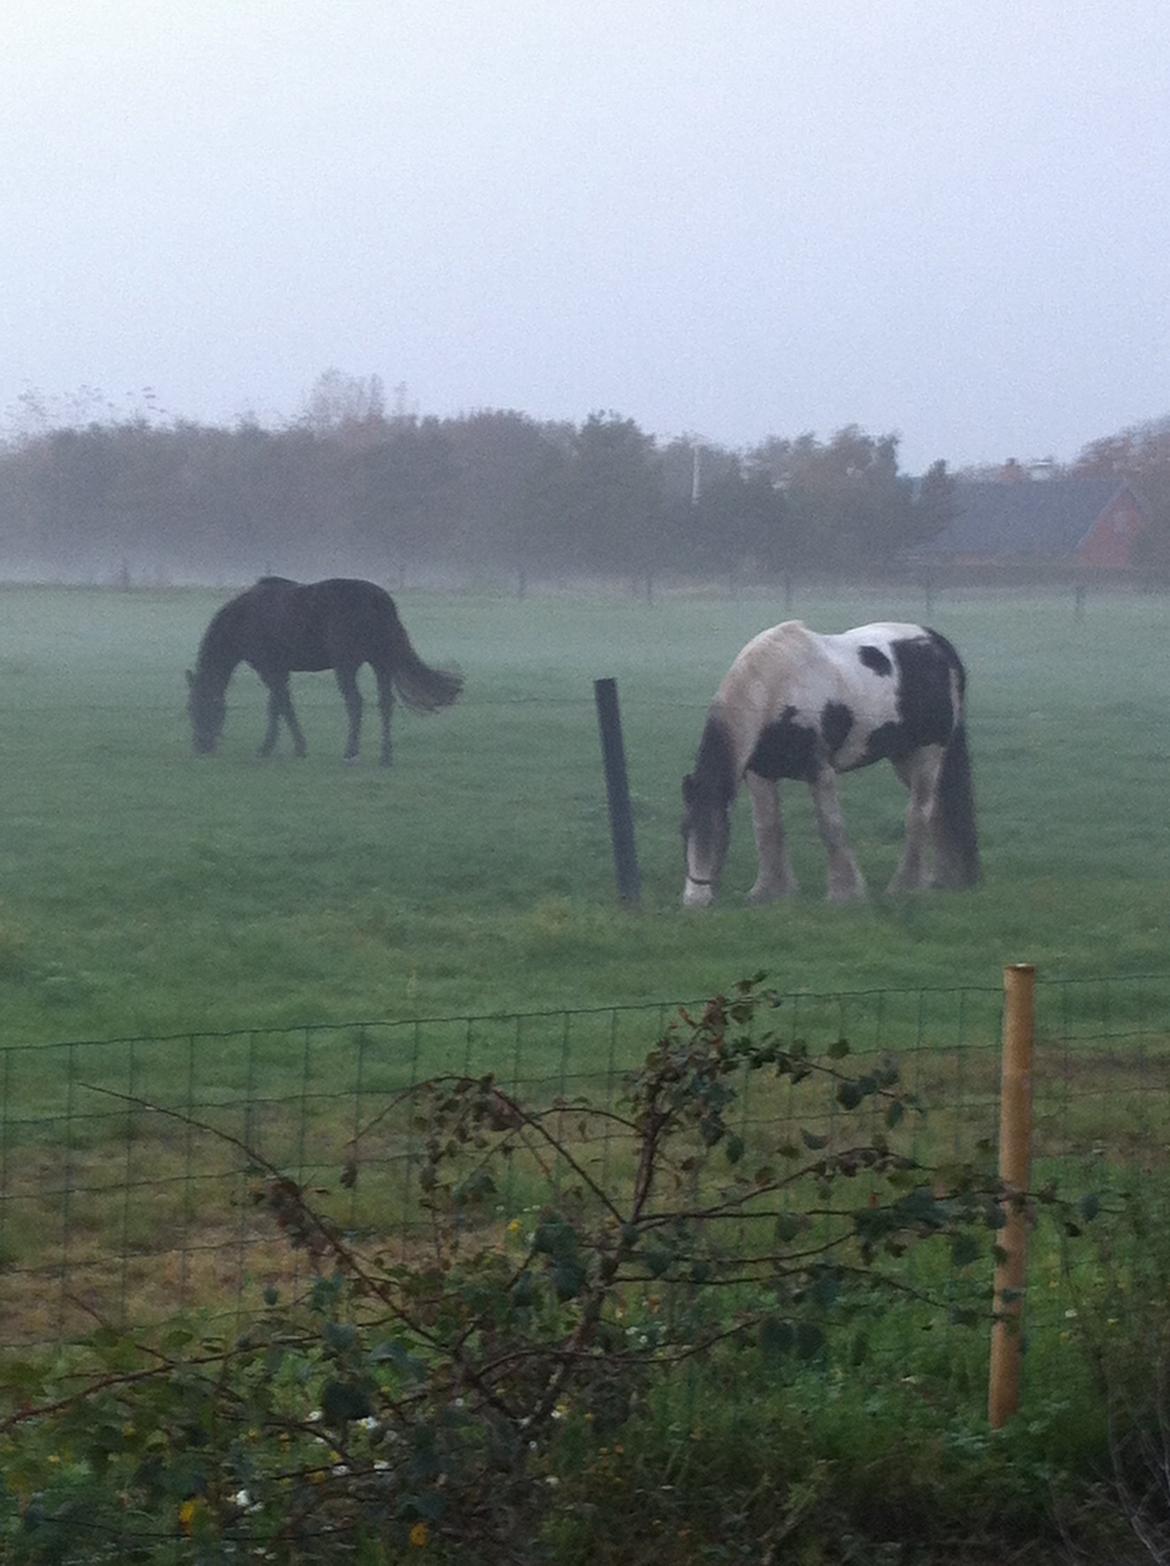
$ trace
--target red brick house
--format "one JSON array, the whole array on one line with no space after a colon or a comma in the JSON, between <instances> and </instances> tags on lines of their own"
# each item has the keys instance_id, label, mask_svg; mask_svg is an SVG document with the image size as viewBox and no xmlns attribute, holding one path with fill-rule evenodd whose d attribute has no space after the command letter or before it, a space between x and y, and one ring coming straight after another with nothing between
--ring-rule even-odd
<instances>
[{"instance_id":1,"label":"red brick house","mask_svg":"<svg viewBox=\"0 0 1170 1566\"><path fill-rule=\"evenodd\" d=\"M1128 484L1114 479L1052 478L1011 481L957 481L955 487L956 515L946 529L919 552L922 557L964 565L989 565L1024 560L1081 567L1090 570L1122 572L1135 568L1134 544L1150 524L1146 508Z\"/></svg>"}]
</instances>

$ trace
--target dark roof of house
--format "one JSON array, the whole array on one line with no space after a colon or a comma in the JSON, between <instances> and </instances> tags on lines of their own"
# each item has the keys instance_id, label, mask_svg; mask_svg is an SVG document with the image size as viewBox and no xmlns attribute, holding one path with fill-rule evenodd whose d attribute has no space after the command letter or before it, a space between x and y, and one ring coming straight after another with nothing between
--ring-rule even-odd
<instances>
[{"instance_id":1,"label":"dark roof of house","mask_svg":"<svg viewBox=\"0 0 1170 1566\"><path fill-rule=\"evenodd\" d=\"M1073 554L1110 501L1126 486L1115 478L1089 479L1055 479L1004 481L957 481L955 487L956 517L940 535L924 546L922 552L936 555L1065 557Z\"/></svg>"}]
</instances>

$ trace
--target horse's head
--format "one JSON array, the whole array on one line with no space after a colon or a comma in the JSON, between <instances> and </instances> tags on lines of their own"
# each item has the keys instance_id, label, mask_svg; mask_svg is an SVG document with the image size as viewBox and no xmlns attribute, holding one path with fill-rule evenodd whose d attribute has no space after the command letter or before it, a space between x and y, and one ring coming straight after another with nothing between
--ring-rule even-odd
<instances>
[{"instance_id":1,"label":"horse's head","mask_svg":"<svg viewBox=\"0 0 1170 1566\"><path fill-rule=\"evenodd\" d=\"M683 778L682 789L684 812L681 825L686 877L682 901L685 907L707 907L715 901L730 838L730 803L719 790L704 785L703 781L692 774Z\"/></svg>"},{"instance_id":2,"label":"horse's head","mask_svg":"<svg viewBox=\"0 0 1170 1566\"><path fill-rule=\"evenodd\" d=\"M188 689L187 710L192 726L194 748L197 754L214 753L223 730L226 716L226 702L223 692L215 693L191 671L186 670Z\"/></svg>"}]
</instances>

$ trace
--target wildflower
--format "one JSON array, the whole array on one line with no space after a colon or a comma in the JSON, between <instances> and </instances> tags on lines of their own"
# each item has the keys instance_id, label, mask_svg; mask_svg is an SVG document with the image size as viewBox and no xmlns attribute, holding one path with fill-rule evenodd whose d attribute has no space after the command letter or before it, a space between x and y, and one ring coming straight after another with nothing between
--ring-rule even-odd
<instances>
[{"instance_id":1,"label":"wildflower","mask_svg":"<svg viewBox=\"0 0 1170 1566\"><path fill-rule=\"evenodd\" d=\"M1069 1308L1064 1313L1065 1319L1070 1319L1068 1320L1076 1319L1078 1313L1075 1308Z\"/></svg>"},{"instance_id":2,"label":"wildflower","mask_svg":"<svg viewBox=\"0 0 1170 1566\"><path fill-rule=\"evenodd\" d=\"M417 1548L425 1548L429 1541L429 1526L424 1522L419 1521L410 1529L409 1540L411 1546Z\"/></svg>"},{"instance_id":3,"label":"wildflower","mask_svg":"<svg viewBox=\"0 0 1170 1566\"><path fill-rule=\"evenodd\" d=\"M241 1508L248 1508L251 1504L251 1498L249 1492L245 1489L241 1489L232 1496L233 1504Z\"/></svg>"},{"instance_id":4,"label":"wildflower","mask_svg":"<svg viewBox=\"0 0 1170 1566\"><path fill-rule=\"evenodd\" d=\"M545 1480L545 1484L550 1487L555 1487L559 1485L560 1479L556 1476L548 1476Z\"/></svg>"},{"instance_id":5,"label":"wildflower","mask_svg":"<svg viewBox=\"0 0 1170 1566\"><path fill-rule=\"evenodd\" d=\"M180 1506L178 1515L180 1524L184 1532L190 1533L199 1508L199 1503L197 1499L188 1499Z\"/></svg>"},{"instance_id":6,"label":"wildflower","mask_svg":"<svg viewBox=\"0 0 1170 1566\"><path fill-rule=\"evenodd\" d=\"M556 1405L551 1413L551 1418L555 1420L561 1420L568 1416L569 1411L569 1407L566 1403L562 1402Z\"/></svg>"},{"instance_id":7,"label":"wildflower","mask_svg":"<svg viewBox=\"0 0 1170 1566\"><path fill-rule=\"evenodd\" d=\"M338 1464L333 1467L331 1471L334 1477L344 1477L348 1475L350 1470L346 1464Z\"/></svg>"},{"instance_id":8,"label":"wildflower","mask_svg":"<svg viewBox=\"0 0 1170 1566\"><path fill-rule=\"evenodd\" d=\"M507 1233L511 1236L516 1236L522 1231L523 1225L520 1219L514 1219L507 1225Z\"/></svg>"},{"instance_id":9,"label":"wildflower","mask_svg":"<svg viewBox=\"0 0 1170 1566\"><path fill-rule=\"evenodd\" d=\"M53 1453L48 1456L47 1460L50 1465L59 1465L61 1461L60 1455Z\"/></svg>"},{"instance_id":10,"label":"wildflower","mask_svg":"<svg viewBox=\"0 0 1170 1566\"><path fill-rule=\"evenodd\" d=\"M383 1472L389 1469L390 1465L389 1462L383 1459L374 1460L372 1467L375 1472Z\"/></svg>"},{"instance_id":11,"label":"wildflower","mask_svg":"<svg viewBox=\"0 0 1170 1566\"><path fill-rule=\"evenodd\" d=\"M376 1430L379 1425L379 1421L376 1416L366 1416L356 1421L357 1427L370 1431Z\"/></svg>"},{"instance_id":12,"label":"wildflower","mask_svg":"<svg viewBox=\"0 0 1170 1566\"><path fill-rule=\"evenodd\" d=\"M319 1408L309 1411L306 1417L306 1421L310 1423L320 1422L324 1416Z\"/></svg>"}]
</instances>

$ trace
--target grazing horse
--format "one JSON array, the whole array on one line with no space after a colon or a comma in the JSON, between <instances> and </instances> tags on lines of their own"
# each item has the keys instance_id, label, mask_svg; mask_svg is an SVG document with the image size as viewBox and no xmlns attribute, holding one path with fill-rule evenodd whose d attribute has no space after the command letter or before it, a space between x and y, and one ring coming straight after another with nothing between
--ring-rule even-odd
<instances>
[{"instance_id":1,"label":"grazing horse","mask_svg":"<svg viewBox=\"0 0 1170 1566\"><path fill-rule=\"evenodd\" d=\"M196 753L214 752L225 724L227 684L239 662L248 662L268 687L268 728L258 754L268 756L275 746L281 718L287 723L298 757L306 754L306 743L293 708L289 688L289 672L334 670L350 718L345 760L357 761L363 703L355 679L362 664L369 662L376 676L382 731L381 763L391 763L390 723L395 691L411 710L430 712L453 703L462 689L462 676L428 667L416 654L389 594L375 584L364 580L330 579L306 585L268 575L223 606L212 619L201 641L195 671L187 670L189 713Z\"/></svg>"},{"instance_id":2,"label":"grazing horse","mask_svg":"<svg viewBox=\"0 0 1170 1566\"><path fill-rule=\"evenodd\" d=\"M743 778L751 798L760 870L749 900L764 902L798 890L784 835L778 793L779 779L800 780L810 786L820 834L828 854L828 896L833 902L865 897L865 883L848 842L834 776L887 758L909 792L905 845L890 891L976 885L980 872L970 765L964 721L966 674L956 650L941 634L920 625L889 623L868 625L836 635L818 635L796 620L762 631L739 653L710 706L693 771L683 781L686 876L683 905L697 907L714 902L729 843L731 806Z\"/></svg>"}]
</instances>

